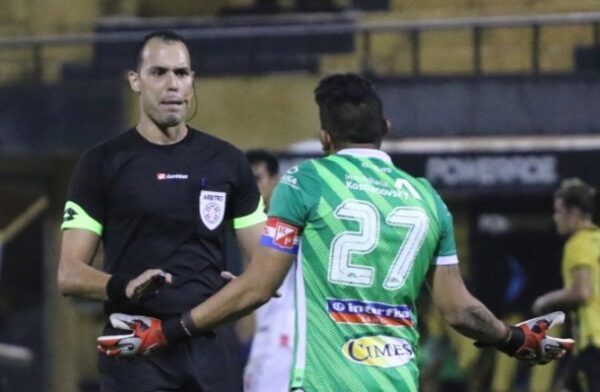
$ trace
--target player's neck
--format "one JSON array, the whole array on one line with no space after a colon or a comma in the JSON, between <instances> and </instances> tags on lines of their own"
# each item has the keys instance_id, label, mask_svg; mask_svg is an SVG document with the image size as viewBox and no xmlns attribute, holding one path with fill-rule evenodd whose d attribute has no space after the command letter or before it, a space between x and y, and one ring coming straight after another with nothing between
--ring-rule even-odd
<instances>
[{"instance_id":1,"label":"player's neck","mask_svg":"<svg viewBox=\"0 0 600 392\"><path fill-rule=\"evenodd\" d=\"M589 229L597 227L596 226L592 221L591 219L582 219L577 226L576 231Z\"/></svg>"},{"instance_id":2,"label":"player's neck","mask_svg":"<svg viewBox=\"0 0 600 392\"><path fill-rule=\"evenodd\" d=\"M339 145L332 145L332 147L329 152L329 154L335 154L339 152L340 151L347 149L370 149L379 150L381 146L371 143L344 143Z\"/></svg>"},{"instance_id":3,"label":"player's neck","mask_svg":"<svg viewBox=\"0 0 600 392\"><path fill-rule=\"evenodd\" d=\"M187 134L188 129L185 123L181 123L170 127L160 127L155 123L145 118L141 118L136 128L140 135L153 144L162 145L167 145L176 143L184 139Z\"/></svg>"}]
</instances>

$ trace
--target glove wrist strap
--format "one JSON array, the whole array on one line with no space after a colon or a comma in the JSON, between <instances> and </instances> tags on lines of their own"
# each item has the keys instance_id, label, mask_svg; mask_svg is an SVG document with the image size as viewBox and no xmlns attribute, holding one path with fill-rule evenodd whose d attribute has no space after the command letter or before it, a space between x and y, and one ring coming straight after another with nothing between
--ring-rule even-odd
<instances>
[{"instance_id":1,"label":"glove wrist strap","mask_svg":"<svg viewBox=\"0 0 600 392\"><path fill-rule=\"evenodd\" d=\"M509 336L505 343L499 346L498 349L502 351L511 356L514 356L517 351L524 345L525 337L523 331L518 327L514 326L510 326Z\"/></svg>"},{"instance_id":2,"label":"glove wrist strap","mask_svg":"<svg viewBox=\"0 0 600 392\"><path fill-rule=\"evenodd\" d=\"M122 302L127 300L126 289L129 279L122 275L112 275L108 282L106 286L106 294L110 301L117 303Z\"/></svg>"}]
</instances>

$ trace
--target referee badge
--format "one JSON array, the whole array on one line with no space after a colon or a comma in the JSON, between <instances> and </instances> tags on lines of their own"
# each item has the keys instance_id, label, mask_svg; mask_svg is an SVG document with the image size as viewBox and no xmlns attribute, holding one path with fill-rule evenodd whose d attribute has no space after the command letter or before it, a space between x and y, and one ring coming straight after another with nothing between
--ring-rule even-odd
<instances>
[{"instance_id":1,"label":"referee badge","mask_svg":"<svg viewBox=\"0 0 600 392\"><path fill-rule=\"evenodd\" d=\"M221 192L201 190L199 198L199 211L200 217L205 226L210 230L213 230L218 227L223 220L225 213L226 192Z\"/></svg>"}]
</instances>

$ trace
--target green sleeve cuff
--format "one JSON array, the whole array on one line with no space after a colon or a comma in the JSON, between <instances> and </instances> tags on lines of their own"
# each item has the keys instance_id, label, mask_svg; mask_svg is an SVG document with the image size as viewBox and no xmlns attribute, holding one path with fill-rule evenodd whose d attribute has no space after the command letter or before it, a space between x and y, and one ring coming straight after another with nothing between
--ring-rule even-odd
<instances>
[{"instance_id":1,"label":"green sleeve cuff","mask_svg":"<svg viewBox=\"0 0 600 392\"><path fill-rule=\"evenodd\" d=\"M68 201L65 206L63 220L61 227L62 230L71 229L82 229L89 230L99 235L102 235L103 227L101 224L87 214L84 209L72 201Z\"/></svg>"},{"instance_id":2,"label":"green sleeve cuff","mask_svg":"<svg viewBox=\"0 0 600 392\"><path fill-rule=\"evenodd\" d=\"M242 229L262 222L266 221L267 217L264 211L265 207L262 197L261 197L258 204L257 209L252 213L248 215L241 217L235 218L233 221L233 225L234 229Z\"/></svg>"}]
</instances>

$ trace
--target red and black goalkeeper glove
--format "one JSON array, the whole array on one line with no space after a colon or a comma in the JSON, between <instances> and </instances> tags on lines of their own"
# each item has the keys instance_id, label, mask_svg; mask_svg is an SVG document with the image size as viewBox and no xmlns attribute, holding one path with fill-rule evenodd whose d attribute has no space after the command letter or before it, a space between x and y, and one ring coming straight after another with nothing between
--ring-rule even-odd
<instances>
[{"instance_id":1,"label":"red and black goalkeeper glove","mask_svg":"<svg viewBox=\"0 0 600 392\"><path fill-rule=\"evenodd\" d=\"M501 351L513 357L531 364L545 364L555 359L561 358L568 351L572 349L574 345L574 339L563 339L547 336L546 331L556 325L563 324L565 316L563 312L558 311L537 317L520 323L514 326L510 326L510 333L508 338L504 343L495 346ZM483 347L487 345L476 342L476 346Z\"/></svg>"},{"instance_id":2,"label":"red and black goalkeeper glove","mask_svg":"<svg viewBox=\"0 0 600 392\"><path fill-rule=\"evenodd\" d=\"M181 319L177 318L162 321L153 317L131 315L116 313L111 314L110 321L112 327L121 330L128 331L127 333L119 334L104 335L97 338L97 347L98 351L108 356L117 357L122 357L143 356L148 355L172 342L191 336L193 331L188 326L191 319L188 312Z\"/></svg>"}]
</instances>

